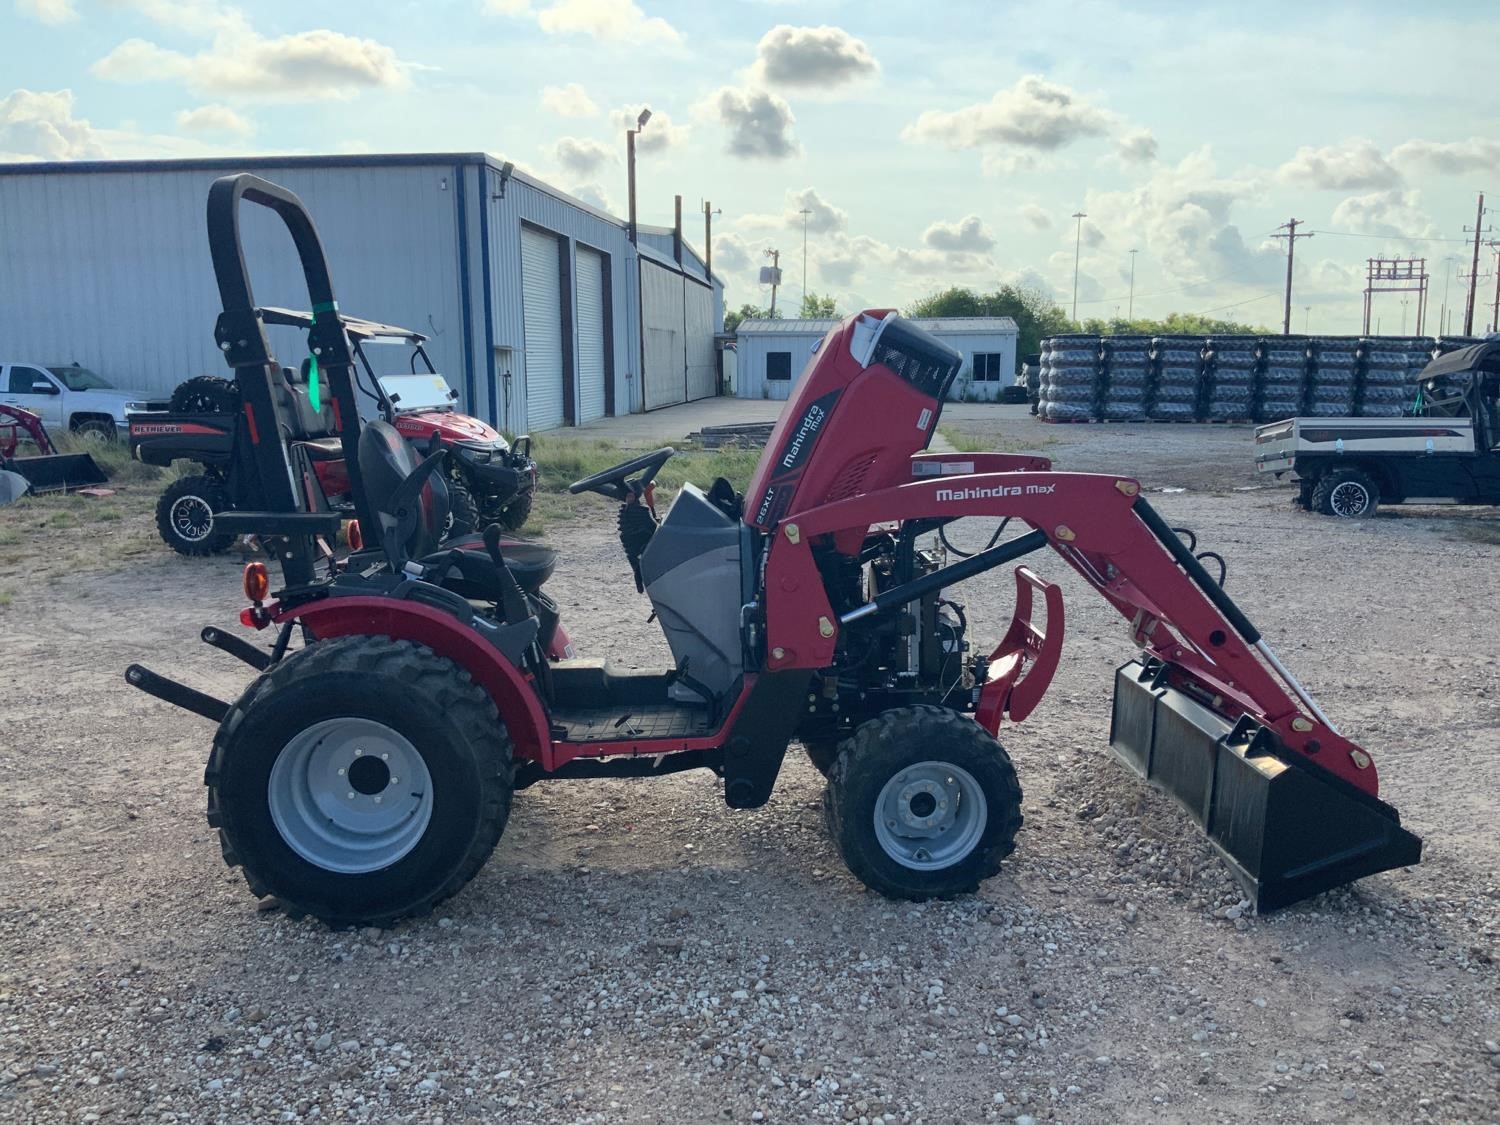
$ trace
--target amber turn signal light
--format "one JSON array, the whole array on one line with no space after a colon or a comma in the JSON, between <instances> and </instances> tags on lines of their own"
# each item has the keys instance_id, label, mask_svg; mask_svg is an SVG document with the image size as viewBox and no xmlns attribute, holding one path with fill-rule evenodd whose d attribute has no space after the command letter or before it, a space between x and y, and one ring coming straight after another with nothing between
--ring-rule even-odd
<instances>
[{"instance_id":1,"label":"amber turn signal light","mask_svg":"<svg viewBox=\"0 0 1500 1125\"><path fill-rule=\"evenodd\" d=\"M243 574L243 587L246 597L256 603L264 602L269 592L269 577L266 565L261 562L251 562L245 566Z\"/></svg>"},{"instance_id":2,"label":"amber turn signal light","mask_svg":"<svg viewBox=\"0 0 1500 1125\"><path fill-rule=\"evenodd\" d=\"M363 541L362 532L358 520L351 520L346 523L345 528L346 543L351 551L357 552L363 550Z\"/></svg>"}]
</instances>

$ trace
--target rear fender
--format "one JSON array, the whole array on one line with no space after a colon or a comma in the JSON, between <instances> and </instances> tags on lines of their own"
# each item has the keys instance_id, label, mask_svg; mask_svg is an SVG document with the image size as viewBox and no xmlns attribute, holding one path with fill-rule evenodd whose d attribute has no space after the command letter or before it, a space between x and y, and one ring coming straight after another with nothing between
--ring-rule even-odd
<instances>
[{"instance_id":1,"label":"rear fender","mask_svg":"<svg viewBox=\"0 0 1500 1125\"><path fill-rule=\"evenodd\" d=\"M490 695L510 735L517 758L538 762L546 770L554 769L550 727L539 698L528 679L499 652L448 614L426 605L381 597L330 597L297 608L277 617L277 622L298 621L318 640L354 635L374 635L414 641L461 666Z\"/></svg>"},{"instance_id":2,"label":"rear fender","mask_svg":"<svg viewBox=\"0 0 1500 1125\"><path fill-rule=\"evenodd\" d=\"M1017 591L1013 620L1004 637L990 657L986 681L981 688L975 717L980 726L996 735L1003 716L1018 722L1027 718L1041 701L1058 667L1064 633L1064 614L1062 592L1058 585L1044 581L1027 567L1018 565L1015 572ZM1045 633L1032 622L1033 590L1041 591L1046 612Z\"/></svg>"}]
</instances>

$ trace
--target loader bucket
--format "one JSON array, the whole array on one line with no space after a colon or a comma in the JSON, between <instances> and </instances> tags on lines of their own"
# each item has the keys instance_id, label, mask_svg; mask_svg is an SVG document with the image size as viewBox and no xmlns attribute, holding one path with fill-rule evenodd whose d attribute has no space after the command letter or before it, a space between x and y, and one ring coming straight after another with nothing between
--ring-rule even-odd
<instances>
[{"instance_id":1,"label":"loader bucket","mask_svg":"<svg viewBox=\"0 0 1500 1125\"><path fill-rule=\"evenodd\" d=\"M88 453L71 453L36 456L16 459L9 464L11 469L22 476L30 483L32 491L38 493L63 490L105 483L109 479Z\"/></svg>"},{"instance_id":2,"label":"loader bucket","mask_svg":"<svg viewBox=\"0 0 1500 1125\"><path fill-rule=\"evenodd\" d=\"M1276 733L1247 715L1233 723L1168 683L1163 662L1134 660L1117 669L1110 746L1115 755L1132 770L1173 797L1197 823L1230 866L1258 913L1267 913L1370 874L1419 862L1422 840L1402 827L1396 809L1282 748Z\"/></svg>"}]
</instances>

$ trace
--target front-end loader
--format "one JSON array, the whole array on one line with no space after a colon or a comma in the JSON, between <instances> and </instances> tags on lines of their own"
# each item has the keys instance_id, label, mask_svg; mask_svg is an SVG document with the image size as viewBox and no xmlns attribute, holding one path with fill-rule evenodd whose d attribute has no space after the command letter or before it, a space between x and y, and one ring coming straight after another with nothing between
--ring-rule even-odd
<instances>
[{"instance_id":1,"label":"front-end loader","mask_svg":"<svg viewBox=\"0 0 1500 1125\"><path fill-rule=\"evenodd\" d=\"M231 705L133 664L128 682L217 723L206 775L210 824L254 891L337 925L376 924L425 912L473 878L502 836L515 790L546 781L661 776L694 768L713 771L731 808L754 808L769 801L790 742L800 740L826 775L826 824L849 869L878 893L914 900L973 892L1012 852L1023 820L1021 783L997 733L1037 708L1062 657L1062 590L1025 565L1016 566L1014 618L994 650L976 652L953 586L1038 554L1060 558L1120 613L1140 654L1117 671L1110 746L1133 770L1172 793L1213 841L1262 911L1280 907L1363 876L1419 861L1420 842L1380 798L1372 757L1339 732L1191 550L1126 476L1056 472L1041 456L926 452L961 357L892 311L852 315L827 333L795 388L747 490L686 485L658 518L653 480L673 450L657 450L571 485L616 503L623 551L673 654L661 671L623 672L576 652L543 585L560 558L541 543L504 541L499 527L437 547L445 506L436 450L420 459L386 422L359 422L347 340L323 253L310 217L293 194L249 175L218 180L210 191L209 236L224 309L216 335L245 388L275 372L237 243L242 200L275 209L296 241L316 313L308 341L330 383L366 548L339 558L325 544L336 517L306 510L300 491L287 486L272 511L231 514L236 527L270 537L284 576L274 592L264 563L247 566L242 623L275 634L269 650L211 626L203 639L253 666L259 674ZM973 556L949 561L931 539L951 522L968 516L1009 518L1016 532ZM262 443L268 480L287 454ZM1045 628L1032 621L1037 598L1045 605Z\"/></svg>"}]
</instances>

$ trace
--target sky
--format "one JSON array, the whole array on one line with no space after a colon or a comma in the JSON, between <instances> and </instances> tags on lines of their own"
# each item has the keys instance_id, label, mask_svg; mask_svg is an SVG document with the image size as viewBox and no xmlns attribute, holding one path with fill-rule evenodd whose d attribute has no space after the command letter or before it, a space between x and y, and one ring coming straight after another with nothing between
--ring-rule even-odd
<instances>
[{"instance_id":1,"label":"sky","mask_svg":"<svg viewBox=\"0 0 1500 1125\"><path fill-rule=\"evenodd\" d=\"M1442 309L1460 326L1478 191L1493 191L1492 238L1500 240L1500 95L1487 80L1500 34L1500 4L1489 2L1232 3L926 0L365 0L361 3L204 0L0 0L0 161L373 152L488 151L591 203L626 213L625 130L643 106L653 113L638 142L639 219L668 226L679 193L690 243L702 247L702 201L713 201L713 258L731 306L770 300L757 275L767 250L781 251L783 308L806 289L835 296L840 310L901 306L947 286L1039 285L1072 312L1076 273L1078 317L1193 312L1280 327L1287 256L1276 229L1295 217L1314 235L1296 243L1292 331L1358 333L1367 258L1425 257L1432 277L1427 332L1438 331ZM1374 330L1416 331L1416 294L1376 297ZM1482 248L1479 320L1490 322L1497 250Z\"/></svg>"}]
</instances>

